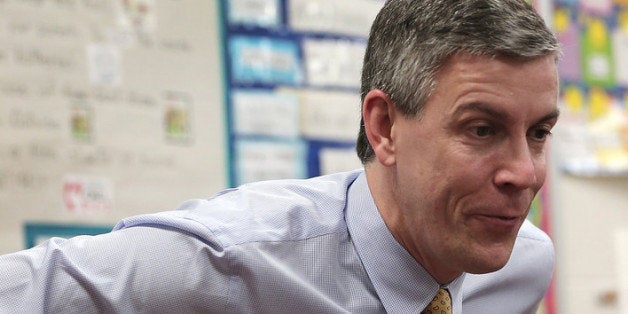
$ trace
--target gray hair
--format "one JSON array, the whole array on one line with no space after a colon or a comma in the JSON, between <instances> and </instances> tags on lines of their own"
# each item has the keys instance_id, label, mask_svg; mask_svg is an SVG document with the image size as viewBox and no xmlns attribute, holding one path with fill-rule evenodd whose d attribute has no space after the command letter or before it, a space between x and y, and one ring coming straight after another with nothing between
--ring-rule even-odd
<instances>
[{"instance_id":1,"label":"gray hair","mask_svg":"<svg viewBox=\"0 0 628 314\"><path fill-rule=\"evenodd\" d=\"M478 55L494 57L503 57L526 60L549 55L559 56L560 48L555 36L548 28L532 6L523 0L388 0L377 16L372 26L363 64L361 94L362 101L370 90L379 89L387 93L399 111L408 116L416 116L421 113L423 106L435 86L435 75L454 53L462 52ZM366 137L363 120L361 122L356 149L359 157L363 164L373 159L374 152Z\"/></svg>"}]
</instances>

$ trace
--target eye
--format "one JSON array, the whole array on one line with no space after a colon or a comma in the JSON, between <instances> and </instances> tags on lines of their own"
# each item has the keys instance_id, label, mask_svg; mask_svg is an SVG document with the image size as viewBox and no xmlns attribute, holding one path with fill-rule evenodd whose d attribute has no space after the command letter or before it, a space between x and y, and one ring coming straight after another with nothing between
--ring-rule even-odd
<instances>
[{"instance_id":1,"label":"eye","mask_svg":"<svg viewBox=\"0 0 628 314\"><path fill-rule=\"evenodd\" d=\"M475 136L482 138L487 137L493 135L495 135L496 132L494 128L490 126L482 125L480 126L476 126L472 129Z\"/></svg>"},{"instance_id":2,"label":"eye","mask_svg":"<svg viewBox=\"0 0 628 314\"><path fill-rule=\"evenodd\" d=\"M538 141L542 141L546 140L546 138L552 135L551 131L549 129L541 128L537 128L532 130L530 135L533 139Z\"/></svg>"}]
</instances>

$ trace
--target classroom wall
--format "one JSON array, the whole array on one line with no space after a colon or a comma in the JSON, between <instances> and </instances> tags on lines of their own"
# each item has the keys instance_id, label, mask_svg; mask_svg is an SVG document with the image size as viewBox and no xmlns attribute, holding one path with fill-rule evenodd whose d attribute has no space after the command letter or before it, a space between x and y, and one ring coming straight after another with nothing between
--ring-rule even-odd
<instances>
[{"instance_id":1,"label":"classroom wall","mask_svg":"<svg viewBox=\"0 0 628 314\"><path fill-rule=\"evenodd\" d=\"M555 276L558 302L557 307L559 313L628 313L628 304L625 299L620 300L620 288L627 283L619 281L620 275L628 266L620 263L618 259L621 253L615 240L617 231L628 229L628 178L620 177L603 177L585 178L568 175L557 171L555 162L551 183L553 202L553 226L552 235L556 248L556 269Z\"/></svg>"},{"instance_id":2,"label":"classroom wall","mask_svg":"<svg viewBox=\"0 0 628 314\"><path fill-rule=\"evenodd\" d=\"M184 199L208 196L226 186L222 67L220 58L217 2L202 0L117 1L67 0L3 0L0 6L0 254L25 248L24 224L42 222L111 227L122 217L142 213L173 209Z\"/></svg>"}]
</instances>

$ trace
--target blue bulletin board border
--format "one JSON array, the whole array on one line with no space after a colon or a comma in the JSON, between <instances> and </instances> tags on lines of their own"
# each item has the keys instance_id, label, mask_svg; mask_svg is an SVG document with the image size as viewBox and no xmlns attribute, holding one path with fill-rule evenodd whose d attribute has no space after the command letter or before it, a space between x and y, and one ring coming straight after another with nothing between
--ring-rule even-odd
<instances>
[{"instance_id":1,"label":"blue bulletin board border","mask_svg":"<svg viewBox=\"0 0 628 314\"><path fill-rule=\"evenodd\" d=\"M110 232L114 226L98 225L74 224L42 223L38 222L26 222L23 227L25 248L31 248L42 242L45 239L56 237L68 238L81 235L96 235Z\"/></svg>"},{"instance_id":2,"label":"blue bulletin board border","mask_svg":"<svg viewBox=\"0 0 628 314\"><path fill-rule=\"evenodd\" d=\"M238 142L248 138L236 133L234 119L235 117L232 92L238 90L265 90L272 92L281 87L304 88L311 90L340 91L356 93L359 98L359 82L357 87L335 86L315 86L310 84L302 78L307 75L304 62L303 41L313 39L339 40L347 42L358 42L363 43L367 40L364 36L326 32L303 31L291 29L289 25L288 0L275 0L278 10L276 20L270 22L266 20L249 23L242 19L230 20L230 0L219 0L218 7L220 26L221 50L223 79L227 142L226 159L228 186L233 187L241 184L240 180L242 176L241 169L238 169ZM267 74L242 64L241 57L236 50L248 47L253 47L257 44L265 44L268 49L282 52L298 62L289 72L276 72L270 71L270 77L264 76ZM299 138L303 143L306 150L303 156L302 165L305 170L305 177L313 177L321 174L319 153L322 148L345 148L350 149L355 147L355 141L319 139L310 139L303 136ZM272 141L279 139L262 135L253 135L261 140ZM356 136L358 131L358 125L356 125Z\"/></svg>"}]
</instances>

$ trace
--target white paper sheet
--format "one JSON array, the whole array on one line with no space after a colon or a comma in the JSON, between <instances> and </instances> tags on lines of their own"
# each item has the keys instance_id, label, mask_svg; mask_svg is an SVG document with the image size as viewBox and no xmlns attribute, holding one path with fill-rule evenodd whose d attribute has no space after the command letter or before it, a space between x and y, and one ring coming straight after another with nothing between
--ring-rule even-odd
<instances>
[{"instance_id":1,"label":"white paper sheet","mask_svg":"<svg viewBox=\"0 0 628 314\"><path fill-rule=\"evenodd\" d=\"M349 141L354 141L358 132L360 117L360 98L358 93L340 92L327 92L311 90L306 90L301 92L301 103L302 121L301 126L303 135L310 138L317 139Z\"/></svg>"},{"instance_id":2,"label":"white paper sheet","mask_svg":"<svg viewBox=\"0 0 628 314\"><path fill-rule=\"evenodd\" d=\"M294 29L304 31L327 32L338 34L343 34L367 37L373 20L383 5L384 1L372 0L344 0L340 1L318 0L289 0L287 3L289 26Z\"/></svg>"},{"instance_id":3,"label":"white paper sheet","mask_svg":"<svg viewBox=\"0 0 628 314\"><path fill-rule=\"evenodd\" d=\"M236 144L236 161L237 177L234 185L263 180L294 178L304 178L306 174L304 153L306 148L303 143L299 141L267 141L239 140Z\"/></svg>"},{"instance_id":4,"label":"white paper sheet","mask_svg":"<svg viewBox=\"0 0 628 314\"><path fill-rule=\"evenodd\" d=\"M330 40L310 39L303 42L304 60L308 83L315 86L333 86L359 88L363 58L366 47L366 43L362 41Z\"/></svg>"},{"instance_id":5,"label":"white paper sheet","mask_svg":"<svg viewBox=\"0 0 628 314\"><path fill-rule=\"evenodd\" d=\"M298 98L293 93L283 92L244 90L239 90L232 93L232 100L234 111L234 132L238 134L279 136L284 137L297 137L299 133L299 107Z\"/></svg>"},{"instance_id":6,"label":"white paper sheet","mask_svg":"<svg viewBox=\"0 0 628 314\"><path fill-rule=\"evenodd\" d=\"M320 170L321 174L329 174L338 172L354 170L362 167L359 159L356 154L355 149L351 148L350 149L332 148L326 148L319 151Z\"/></svg>"}]
</instances>

